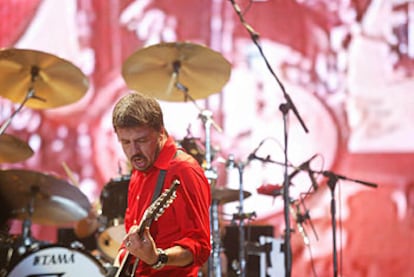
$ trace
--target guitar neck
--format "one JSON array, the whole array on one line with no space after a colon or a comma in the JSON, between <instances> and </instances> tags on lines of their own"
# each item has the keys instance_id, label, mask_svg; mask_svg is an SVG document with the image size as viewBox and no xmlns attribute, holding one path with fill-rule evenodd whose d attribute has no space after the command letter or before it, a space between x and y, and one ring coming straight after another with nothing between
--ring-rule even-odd
<instances>
[{"instance_id":1,"label":"guitar neck","mask_svg":"<svg viewBox=\"0 0 414 277\"><path fill-rule=\"evenodd\" d=\"M164 211L164 209L168 207L175 198L175 193L176 187L181 183L177 180L174 180L170 188L156 199L145 211L142 219L140 223L136 232L140 238L142 237L145 227L149 227L155 219L156 220ZM138 265L139 260L137 257L134 263L132 268L130 267L131 261L132 256L129 251L126 251L125 257L124 257L116 274L114 277L134 277L136 269Z\"/></svg>"}]
</instances>

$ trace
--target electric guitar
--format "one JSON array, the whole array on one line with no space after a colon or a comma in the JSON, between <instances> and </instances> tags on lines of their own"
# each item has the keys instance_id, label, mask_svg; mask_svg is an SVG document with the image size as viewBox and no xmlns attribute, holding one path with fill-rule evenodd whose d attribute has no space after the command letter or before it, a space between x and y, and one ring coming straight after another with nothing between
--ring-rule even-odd
<instances>
[{"instance_id":1,"label":"electric guitar","mask_svg":"<svg viewBox=\"0 0 414 277\"><path fill-rule=\"evenodd\" d=\"M164 192L146 209L138 227L137 233L141 237L145 228L150 226L154 220L157 220L164 212L167 207L175 200L176 196L176 192L177 186L181 183L177 180L174 180L170 188ZM131 264L132 256L127 250L124 258L114 277L134 277L136 268L138 264L139 259L137 257L133 265Z\"/></svg>"}]
</instances>

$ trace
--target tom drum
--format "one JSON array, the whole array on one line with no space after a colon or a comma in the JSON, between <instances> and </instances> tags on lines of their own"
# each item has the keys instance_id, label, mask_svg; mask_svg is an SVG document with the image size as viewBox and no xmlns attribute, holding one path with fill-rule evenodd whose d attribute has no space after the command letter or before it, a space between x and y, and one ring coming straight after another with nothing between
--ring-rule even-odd
<instances>
[{"instance_id":1,"label":"tom drum","mask_svg":"<svg viewBox=\"0 0 414 277\"><path fill-rule=\"evenodd\" d=\"M127 198L130 176L126 175L119 178L115 178L105 185L101 193L100 199L101 201L102 211L100 220L102 225L98 234L97 243L99 249L107 259L113 261L117 254L119 248L125 235L124 216L127 206Z\"/></svg>"}]
</instances>

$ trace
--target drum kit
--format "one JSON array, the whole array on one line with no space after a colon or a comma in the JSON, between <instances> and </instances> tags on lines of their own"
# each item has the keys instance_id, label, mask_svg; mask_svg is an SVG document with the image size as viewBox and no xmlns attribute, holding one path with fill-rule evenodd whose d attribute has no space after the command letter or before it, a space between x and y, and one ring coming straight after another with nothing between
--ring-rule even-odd
<instances>
[{"instance_id":1,"label":"drum kit","mask_svg":"<svg viewBox=\"0 0 414 277\"><path fill-rule=\"evenodd\" d=\"M24 169L9 169L0 171L0 197L2 205L0 228L0 277L8 276L12 277L50 275L59 276L90 272L94 276L105 276L105 269L93 256L79 249L49 244L35 239L31 234L32 223L44 225L63 226L81 220L87 216L91 206L89 200L77 187L70 184L65 180L57 176ZM70 104L80 99L86 92L89 85L88 80L78 68L70 62L48 53L32 50L11 48L0 50L0 95L19 105L0 128L0 163L14 163L23 162L35 153L28 144L15 136L4 133L19 111L25 106L35 109L41 109L54 108ZM7 223L9 219L20 220L22 228L20 235L9 234Z\"/></svg>"},{"instance_id":2,"label":"drum kit","mask_svg":"<svg viewBox=\"0 0 414 277\"><path fill-rule=\"evenodd\" d=\"M23 169L0 170L0 196L3 204L4 222L0 222L0 277L7 276L13 277L39 274L43 276L57 274L56 276L75 275L105 276L105 263L80 247L68 247L61 245L53 245L34 239L31 234L32 223L60 226L65 226L69 223L76 223L75 233L78 237L95 236L98 249L108 263L112 262L125 234L123 223L127 202L127 192L129 181L129 176L113 179L101 191L99 211L91 218L90 213L92 206L85 195L75 186L56 176ZM219 92L229 78L231 66L220 54L202 45L186 42L158 44L140 49L131 55L123 64L122 73L128 87L161 100L176 102L191 102L197 107L205 132L204 144L189 137L181 141L182 146L201 164L210 183L212 196L211 221L213 249L208 272L208 276L221 276L221 267L218 258L221 251L218 211L219 205L239 200L242 192L244 198L249 197L249 192L216 187L217 174L212 165L213 153L210 141L211 127L221 132L220 126L213 120L211 111L198 107L196 100L205 98L214 93ZM33 155L33 151L28 144L16 137L5 132L16 114L25 106L36 109L54 108L72 103L80 99L86 92L89 85L87 79L78 68L71 63L55 56L41 51L18 49L0 49L0 95L20 105L16 109L0 128L0 163L15 163L24 161ZM18 235L10 235L2 225L9 219L22 220L22 233Z\"/></svg>"}]
</instances>

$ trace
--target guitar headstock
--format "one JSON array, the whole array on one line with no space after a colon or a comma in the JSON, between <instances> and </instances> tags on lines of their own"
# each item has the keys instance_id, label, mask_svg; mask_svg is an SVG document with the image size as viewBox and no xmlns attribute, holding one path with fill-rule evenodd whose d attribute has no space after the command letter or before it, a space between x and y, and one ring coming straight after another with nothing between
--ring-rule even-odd
<instances>
[{"instance_id":1,"label":"guitar headstock","mask_svg":"<svg viewBox=\"0 0 414 277\"><path fill-rule=\"evenodd\" d=\"M180 184L179 180L175 179L170 187L166 190L148 207L144 213L143 217L140 224L139 233L141 235L145 227L151 224L153 220L157 220L164 212L166 208L167 208L172 204L176 197L176 189Z\"/></svg>"},{"instance_id":2,"label":"guitar headstock","mask_svg":"<svg viewBox=\"0 0 414 277\"><path fill-rule=\"evenodd\" d=\"M167 200L165 197L166 201L165 201L162 199L157 200L156 202L159 201L158 205L160 207L157 212L154 211L155 214L154 217L155 222L164 212L166 208L168 208L175 199L176 197L176 191L173 191L170 197L169 195ZM164 192L161 196L167 197L168 196L163 194L167 192Z\"/></svg>"}]
</instances>

